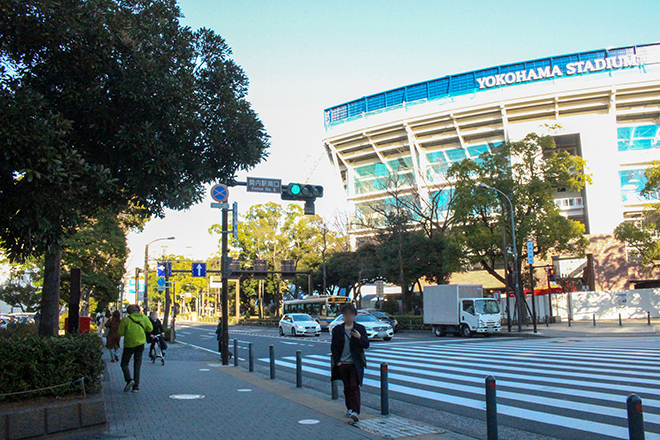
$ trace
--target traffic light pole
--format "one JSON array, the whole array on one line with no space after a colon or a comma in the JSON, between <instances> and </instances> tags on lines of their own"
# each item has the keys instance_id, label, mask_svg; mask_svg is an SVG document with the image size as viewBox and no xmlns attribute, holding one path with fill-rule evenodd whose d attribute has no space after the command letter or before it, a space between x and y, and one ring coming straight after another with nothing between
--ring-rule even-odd
<instances>
[{"instance_id":1,"label":"traffic light pole","mask_svg":"<svg viewBox=\"0 0 660 440\"><path fill-rule=\"evenodd\" d=\"M222 259L221 263L222 279L221 308L222 318L222 333L221 338L222 354L222 365L229 365L228 347L229 345L228 320L228 266L227 262L228 252L228 208L222 208Z\"/></svg>"}]
</instances>

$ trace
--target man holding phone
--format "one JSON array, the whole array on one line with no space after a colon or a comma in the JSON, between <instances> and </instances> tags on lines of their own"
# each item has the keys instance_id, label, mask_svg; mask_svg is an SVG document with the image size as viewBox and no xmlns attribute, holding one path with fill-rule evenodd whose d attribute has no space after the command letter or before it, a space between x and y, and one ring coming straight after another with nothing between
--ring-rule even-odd
<instances>
[{"instance_id":1,"label":"man holding phone","mask_svg":"<svg viewBox=\"0 0 660 440\"><path fill-rule=\"evenodd\" d=\"M360 387L363 381L366 358L363 350L370 346L365 327L355 321L357 310L352 304L348 304L341 308L344 322L333 329L331 347L333 364L331 380L342 380L344 387L345 402L347 410L346 416L357 422L359 418L361 402Z\"/></svg>"}]
</instances>

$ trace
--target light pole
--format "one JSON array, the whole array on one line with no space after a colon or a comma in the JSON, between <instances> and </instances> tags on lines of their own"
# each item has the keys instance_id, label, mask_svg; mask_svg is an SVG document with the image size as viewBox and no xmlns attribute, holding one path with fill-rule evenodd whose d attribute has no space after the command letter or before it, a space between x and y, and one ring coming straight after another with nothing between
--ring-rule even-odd
<instances>
[{"instance_id":1,"label":"light pole","mask_svg":"<svg viewBox=\"0 0 660 440\"><path fill-rule=\"evenodd\" d=\"M479 183L476 187L484 189L493 190L504 196L508 203L510 208L510 212L512 233L513 259L514 258L513 270L514 288L518 313L518 332L522 332L522 308L518 274L518 259L516 243L514 209L511 200L505 193L498 189L490 186L484 183Z\"/></svg>"},{"instance_id":2,"label":"light pole","mask_svg":"<svg viewBox=\"0 0 660 440\"><path fill-rule=\"evenodd\" d=\"M161 238L154 240L150 242L145 245L145 256L143 272L144 274L144 308L145 314L148 314L148 281L149 269L148 262L149 250L149 246L154 243L159 241L170 240L174 240L176 237L168 237L166 238ZM137 286L136 291L137 293Z\"/></svg>"}]
</instances>

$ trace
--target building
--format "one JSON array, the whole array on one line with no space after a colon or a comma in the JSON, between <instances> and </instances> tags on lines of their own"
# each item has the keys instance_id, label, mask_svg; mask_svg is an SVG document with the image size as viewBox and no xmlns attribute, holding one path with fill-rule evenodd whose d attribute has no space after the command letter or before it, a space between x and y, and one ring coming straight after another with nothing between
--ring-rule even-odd
<instances>
[{"instance_id":1,"label":"building","mask_svg":"<svg viewBox=\"0 0 660 440\"><path fill-rule=\"evenodd\" d=\"M639 282L649 288L653 281L629 262L625 247L611 237L614 229L621 221L637 219L649 199L639 194L645 183L644 171L654 160L660 160L660 43L627 47L611 48L512 63L444 77L402 87L364 97L326 109L324 113L327 136L323 142L331 161L341 175L347 198L357 212L363 212L368 204L387 198L385 176L402 176L424 194L446 183L445 172L452 163L468 158L474 158L508 140L518 140L531 132L544 133L548 125L561 124L561 129L555 133L557 147L584 157L594 183L577 193L556 193L556 203L568 217L583 222L592 245L591 257L578 260L556 256L555 262L563 277L584 278L584 288L597 289L627 288Z\"/></svg>"}]
</instances>

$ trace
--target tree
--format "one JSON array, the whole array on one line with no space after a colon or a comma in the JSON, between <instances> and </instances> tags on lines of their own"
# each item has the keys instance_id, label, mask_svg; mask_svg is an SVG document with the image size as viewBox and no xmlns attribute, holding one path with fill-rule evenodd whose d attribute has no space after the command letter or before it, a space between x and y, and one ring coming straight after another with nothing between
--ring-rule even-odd
<instances>
[{"instance_id":1,"label":"tree","mask_svg":"<svg viewBox=\"0 0 660 440\"><path fill-rule=\"evenodd\" d=\"M651 269L660 267L660 243L658 239L660 232L660 204L656 203L652 203L645 207L645 208L637 222L625 221L618 225L614 231L615 238L623 242L637 253L641 258L641 264ZM660 162L654 162L652 166L645 171L645 176L647 180L641 194L650 199L653 195L657 200L657 195L660 190Z\"/></svg>"},{"instance_id":2,"label":"tree","mask_svg":"<svg viewBox=\"0 0 660 440\"><path fill-rule=\"evenodd\" d=\"M63 276L63 281L68 281L68 269L75 267L80 268L82 273L81 286L81 316L88 316L90 298L94 298L101 310L106 308L108 303L117 301L120 286L125 273L125 266L128 255L126 236L130 226L124 221L128 216L119 217L110 211L100 211L95 218L88 219L78 227L76 232L71 236L63 240L62 249L63 268L66 270Z\"/></svg>"},{"instance_id":3,"label":"tree","mask_svg":"<svg viewBox=\"0 0 660 440\"><path fill-rule=\"evenodd\" d=\"M19 308L24 312L34 312L38 310L38 306L41 299L41 293L43 281L43 273L40 262L32 260L20 265L12 264L9 265L9 276L4 285L0 286L0 300L12 307ZM9 263L8 260L3 260L3 264Z\"/></svg>"},{"instance_id":4,"label":"tree","mask_svg":"<svg viewBox=\"0 0 660 440\"><path fill-rule=\"evenodd\" d=\"M564 217L554 202L555 193L560 188L565 188L569 191L579 191L592 179L584 172L586 164L582 158L564 151L556 152L553 136L530 133L521 141L505 143L492 152L483 153L477 160L466 159L451 166L448 171L448 178L454 182L454 193L450 205L452 212L452 233L461 239L467 263L480 266L503 284L505 279L495 270L497 264L503 260L502 243L502 228L507 229L507 236L511 237L509 203L493 191L477 188L477 183L484 183L508 195L514 207L518 255L522 255L522 249L527 239L535 242L535 253L541 259L546 258L549 252L560 252L582 253L587 242L583 235L585 231L584 224ZM519 258L516 270L520 275L523 258ZM498 211L504 214L495 215Z\"/></svg>"},{"instance_id":5,"label":"tree","mask_svg":"<svg viewBox=\"0 0 660 440\"><path fill-rule=\"evenodd\" d=\"M183 209L202 199L205 185L219 180L232 181L237 170L252 167L263 159L269 142L263 126L246 100L248 80L241 68L230 59L231 50L223 39L206 28L195 31L179 24L181 13L174 0L76 0L64 2L53 0L30 1L3 0L0 4L0 155L0 244L12 261L21 261L30 256L44 256L45 274L40 335L57 334L62 243L86 219L95 217L100 207L120 213L130 204L143 207L149 215L162 215L165 208Z\"/></svg>"},{"instance_id":6,"label":"tree","mask_svg":"<svg viewBox=\"0 0 660 440\"><path fill-rule=\"evenodd\" d=\"M239 224L238 231L238 238L233 245L239 251L238 259L243 261L266 260L269 270L280 270L281 260L294 260L295 270L302 271L315 270L322 266L323 253L329 254L343 248L346 238L328 228L320 216L305 216L302 209L298 204L290 204L285 209L279 204L271 202L266 204L251 206ZM269 275L264 284L264 297L261 304L271 303L277 311L284 296L281 275ZM254 292L255 287L251 281L244 280L244 286L241 290L245 298ZM213 225L209 232L220 233L220 225ZM308 291L307 282L300 282L304 289L309 295L314 293Z\"/></svg>"}]
</instances>

